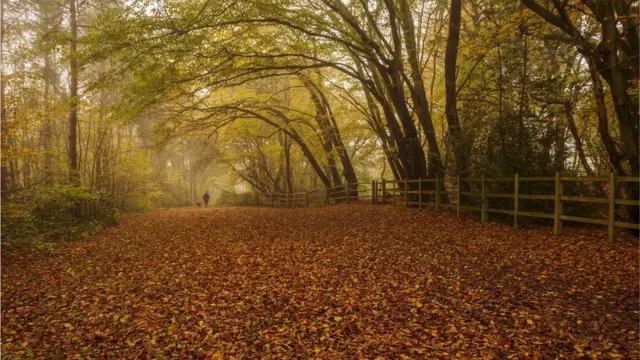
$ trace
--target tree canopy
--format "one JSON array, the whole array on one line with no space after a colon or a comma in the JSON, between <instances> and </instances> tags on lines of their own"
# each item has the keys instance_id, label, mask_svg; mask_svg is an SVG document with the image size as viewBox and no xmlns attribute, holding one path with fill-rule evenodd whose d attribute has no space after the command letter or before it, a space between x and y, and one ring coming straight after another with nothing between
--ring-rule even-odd
<instances>
[{"instance_id":1,"label":"tree canopy","mask_svg":"<svg viewBox=\"0 0 640 360\"><path fill-rule=\"evenodd\" d=\"M10 0L3 1L2 126L2 190L5 195L40 184L71 183L102 191L129 210L192 203L208 188L217 197L234 191L293 192L367 181L382 176L405 179L477 175L548 175L557 172L590 175L612 171L621 176L638 176L638 5L636 1L536 0L509 1L311 0L86 1ZM636 185L623 189L629 197L638 198Z\"/></svg>"}]
</instances>

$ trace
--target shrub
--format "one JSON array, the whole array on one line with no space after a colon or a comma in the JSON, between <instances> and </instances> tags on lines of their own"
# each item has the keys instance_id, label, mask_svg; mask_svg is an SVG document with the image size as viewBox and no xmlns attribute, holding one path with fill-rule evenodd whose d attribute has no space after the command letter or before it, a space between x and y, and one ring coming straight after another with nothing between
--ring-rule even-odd
<instances>
[{"instance_id":1,"label":"shrub","mask_svg":"<svg viewBox=\"0 0 640 360\"><path fill-rule=\"evenodd\" d=\"M112 201L103 194L91 191L83 187L76 187L65 185L56 185L52 186L38 186L17 192L3 199L1 212L2 216L2 243L36 243L48 240L80 237L90 235L102 226L116 224L119 220L119 211Z\"/></svg>"},{"instance_id":2,"label":"shrub","mask_svg":"<svg viewBox=\"0 0 640 360\"><path fill-rule=\"evenodd\" d=\"M234 193L236 192L223 190L215 200L215 205L255 205L256 199L256 195L248 192L238 194Z\"/></svg>"}]
</instances>

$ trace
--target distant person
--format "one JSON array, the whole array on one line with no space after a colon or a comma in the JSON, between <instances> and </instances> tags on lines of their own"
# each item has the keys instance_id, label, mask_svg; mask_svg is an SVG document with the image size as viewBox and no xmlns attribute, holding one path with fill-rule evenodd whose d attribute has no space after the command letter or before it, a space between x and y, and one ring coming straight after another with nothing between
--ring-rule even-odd
<instances>
[{"instance_id":1,"label":"distant person","mask_svg":"<svg viewBox=\"0 0 640 360\"><path fill-rule=\"evenodd\" d=\"M210 194L209 196L208 191L205 191L204 196L203 194L203 198L205 206L206 207L208 207L208 203L210 198Z\"/></svg>"}]
</instances>

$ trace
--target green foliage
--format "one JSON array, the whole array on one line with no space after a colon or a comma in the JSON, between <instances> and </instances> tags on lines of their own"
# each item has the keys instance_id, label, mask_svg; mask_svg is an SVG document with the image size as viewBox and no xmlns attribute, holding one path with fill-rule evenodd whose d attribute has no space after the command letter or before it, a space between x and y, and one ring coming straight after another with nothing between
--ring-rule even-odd
<instances>
[{"instance_id":1,"label":"green foliage","mask_svg":"<svg viewBox=\"0 0 640 360\"><path fill-rule=\"evenodd\" d=\"M234 192L230 191L221 191L220 195L216 200L215 205L256 205L256 195L252 193L246 192L238 194Z\"/></svg>"},{"instance_id":2,"label":"green foliage","mask_svg":"<svg viewBox=\"0 0 640 360\"><path fill-rule=\"evenodd\" d=\"M3 244L40 244L44 241L58 239L66 239L90 236L103 226L117 224L120 216L119 210L115 207L112 201L103 194L90 191L83 187L75 187L67 185L57 185L53 186L37 186L11 195L2 202L2 238Z\"/></svg>"},{"instance_id":3,"label":"green foliage","mask_svg":"<svg viewBox=\"0 0 640 360\"><path fill-rule=\"evenodd\" d=\"M145 211L160 208L164 208L187 205L187 199L183 189L178 186L169 184L149 183L145 183L134 188L124 199L122 207L123 211L134 212Z\"/></svg>"}]
</instances>

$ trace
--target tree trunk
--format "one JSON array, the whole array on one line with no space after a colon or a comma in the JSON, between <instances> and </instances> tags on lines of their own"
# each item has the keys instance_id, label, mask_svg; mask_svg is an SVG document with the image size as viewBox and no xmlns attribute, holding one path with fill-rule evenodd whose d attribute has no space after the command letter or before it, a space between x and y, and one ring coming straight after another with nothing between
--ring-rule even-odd
<instances>
[{"instance_id":1,"label":"tree trunk","mask_svg":"<svg viewBox=\"0 0 640 360\"><path fill-rule=\"evenodd\" d=\"M284 147L285 169L285 177L287 188L287 194L293 193L293 186L291 170L290 159L290 151L291 147L288 135L285 132L284 137Z\"/></svg>"},{"instance_id":2,"label":"tree trunk","mask_svg":"<svg viewBox=\"0 0 640 360\"><path fill-rule=\"evenodd\" d=\"M585 170L588 176L594 176L595 174L588 162L585 155L581 138L580 137L574 120L571 102L567 100L563 103L567 125L574 139L575 146L577 154L580 160L581 165Z\"/></svg>"},{"instance_id":3,"label":"tree trunk","mask_svg":"<svg viewBox=\"0 0 640 360\"><path fill-rule=\"evenodd\" d=\"M8 158L7 154L8 128L5 94L5 86L6 78L4 72L4 67L0 67L1 74L0 87L0 126L1 134L0 142L1 150L0 148L1 155L0 164L0 196L5 196L9 188L9 174L7 164ZM4 48L4 37L6 25L4 18L5 12L4 6L5 2L0 0L0 11L1 15L0 24L0 43Z\"/></svg>"},{"instance_id":4,"label":"tree trunk","mask_svg":"<svg viewBox=\"0 0 640 360\"><path fill-rule=\"evenodd\" d=\"M415 179L426 176L427 172L424 152L417 136L417 130L410 112L409 111L405 97L404 86L401 73L402 67L400 60L394 60L393 64L389 65L389 70L382 77L392 105L395 110L395 114L385 113L388 118L396 115L402 126L402 131L398 125L397 131L399 138L395 139L399 147L401 159L403 158L407 179ZM435 140L435 132L431 132L425 127L427 139L430 145L430 154L434 154L437 149L437 142L435 148L431 147L432 142L428 139ZM441 162L439 153L433 157L433 167L429 167L429 171L437 171L441 166ZM423 126L429 126L424 123Z\"/></svg>"},{"instance_id":5,"label":"tree trunk","mask_svg":"<svg viewBox=\"0 0 640 360\"><path fill-rule=\"evenodd\" d=\"M554 167L557 172L565 170L565 127L561 119L556 117L555 130L554 153Z\"/></svg>"},{"instance_id":6,"label":"tree trunk","mask_svg":"<svg viewBox=\"0 0 640 360\"><path fill-rule=\"evenodd\" d=\"M400 153L400 146L395 142L395 138L389 135L384 127L382 116L376 103L373 95L368 87L363 83L363 90L370 116L370 121L369 125L379 138L381 140L384 154L393 172L395 180L399 180L406 177L406 172L402 160L399 155ZM364 77L362 66L358 60L354 56L357 72L360 77ZM392 123L396 120L394 119L390 120L385 116L387 124ZM384 105L380 104L383 108L384 111Z\"/></svg>"},{"instance_id":7,"label":"tree trunk","mask_svg":"<svg viewBox=\"0 0 640 360\"><path fill-rule=\"evenodd\" d=\"M70 48L70 103L69 126L69 134L68 138L69 146L69 172L70 180L73 185L79 185L77 142L77 127L78 91L78 72L77 49L77 17L76 0L70 0L70 25L71 29Z\"/></svg>"},{"instance_id":8,"label":"tree trunk","mask_svg":"<svg viewBox=\"0 0 640 360\"><path fill-rule=\"evenodd\" d=\"M341 184L341 180L333 154L334 143L331 138L331 125L328 119L328 114L316 91L319 93L320 91L311 81L308 77L300 73L298 76L307 90L315 108L315 119L320 129L320 137L326 157L327 157L328 171L332 178L334 186L338 186Z\"/></svg>"},{"instance_id":9,"label":"tree trunk","mask_svg":"<svg viewBox=\"0 0 640 360\"><path fill-rule=\"evenodd\" d=\"M503 170L510 171L509 164L507 154L505 134L504 126L503 105L504 90L503 83L503 75L502 62L501 49L498 44L498 65L499 75L498 80L499 102L498 106L499 116L498 120L500 133L502 161L503 165Z\"/></svg>"},{"instance_id":10,"label":"tree trunk","mask_svg":"<svg viewBox=\"0 0 640 360\"><path fill-rule=\"evenodd\" d=\"M605 92L600 77L594 57L590 55L587 60L592 83L598 121L598 130L602 142L607 152L612 169L620 176L625 176L626 174L621 164L621 157L617 150L615 142L609 133L607 111L606 113Z\"/></svg>"},{"instance_id":11,"label":"tree trunk","mask_svg":"<svg viewBox=\"0 0 640 360\"><path fill-rule=\"evenodd\" d=\"M44 156L44 164L43 177L45 185L53 183L53 151L52 147L53 133L52 119L50 106L51 102L51 93L53 73L51 50L48 48L44 50L44 65L42 74L44 85L43 104L42 131L42 141ZM46 36L50 30L51 24L50 15L51 17L51 9L47 6L47 2L44 1L39 4L41 27L41 36Z\"/></svg>"},{"instance_id":12,"label":"tree trunk","mask_svg":"<svg viewBox=\"0 0 640 360\"><path fill-rule=\"evenodd\" d=\"M428 153L428 170L420 172L420 166L416 163L417 168L412 178L424 177L426 175L430 177L444 177L444 167L439 149L427 98L421 70L418 60L417 46L416 44L414 23L407 0L400 0L399 5L400 10L399 14L403 32L403 38L407 55L407 60L411 69L412 88L410 90L414 108L419 121L421 125L429 148ZM416 143L419 150L414 150L417 156L420 152L424 158L424 153L419 138L415 136ZM396 89L401 89L403 85L399 85ZM408 134L405 129L405 134L410 135Z\"/></svg>"},{"instance_id":13,"label":"tree trunk","mask_svg":"<svg viewBox=\"0 0 640 360\"><path fill-rule=\"evenodd\" d=\"M6 195L9 188L9 173L7 165L8 157L7 147L8 135L8 126L5 96L5 78L3 73L2 80L0 83L0 101L1 131L2 135L1 142L1 166L0 170L1 190L1 194L2 196ZM4 9L2 13L4 14Z\"/></svg>"},{"instance_id":14,"label":"tree trunk","mask_svg":"<svg viewBox=\"0 0 640 360\"><path fill-rule=\"evenodd\" d=\"M620 135L624 149L625 158L629 163L633 177L639 175L640 158L638 123L637 82L638 78L628 78L623 71L619 61L618 52L619 40L617 34L616 19L612 1L598 1L597 8L602 15L601 20L603 38L600 46L607 68L598 70L609 85L620 129ZM632 100L635 96L636 101Z\"/></svg>"},{"instance_id":15,"label":"tree trunk","mask_svg":"<svg viewBox=\"0 0 640 360\"><path fill-rule=\"evenodd\" d=\"M307 77L301 74L299 76L303 83L307 88L311 98L316 108L316 119L321 131L323 138L330 140L330 149L335 147L341 162L345 179L348 183L353 184L358 182L357 177L350 158L342 141L339 130L329 103L322 90ZM334 158L331 156L331 160Z\"/></svg>"},{"instance_id":16,"label":"tree trunk","mask_svg":"<svg viewBox=\"0 0 640 360\"><path fill-rule=\"evenodd\" d=\"M53 180L53 176L52 135L52 120L50 112L51 75L52 70L51 63L51 57L48 50L46 50L43 75L44 81L44 93L43 97L44 107L44 113L42 130L44 158L44 180L46 184L51 184Z\"/></svg>"},{"instance_id":17,"label":"tree trunk","mask_svg":"<svg viewBox=\"0 0 640 360\"><path fill-rule=\"evenodd\" d=\"M522 38L523 45L522 56L523 61L521 81L520 96L519 106L518 125L518 147L524 147L524 133L525 129L524 122L525 111L527 107L527 92L526 90L527 78L528 52L527 35L523 33Z\"/></svg>"},{"instance_id":18,"label":"tree trunk","mask_svg":"<svg viewBox=\"0 0 640 360\"><path fill-rule=\"evenodd\" d=\"M467 156L469 153L468 143L460 125L457 109L457 93L456 80L457 56L460 32L461 8L461 0L451 0L448 35L445 56L446 103L445 108L449 131L451 135L454 155L456 162L456 174L462 177L467 177L468 173L468 163Z\"/></svg>"}]
</instances>

